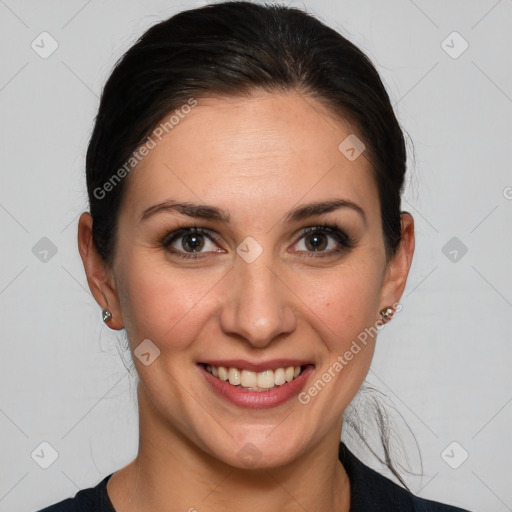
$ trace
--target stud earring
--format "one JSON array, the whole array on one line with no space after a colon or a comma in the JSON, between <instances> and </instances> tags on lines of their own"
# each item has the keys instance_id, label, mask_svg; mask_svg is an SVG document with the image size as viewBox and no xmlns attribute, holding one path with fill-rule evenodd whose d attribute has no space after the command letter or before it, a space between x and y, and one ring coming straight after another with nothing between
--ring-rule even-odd
<instances>
[{"instance_id":1,"label":"stud earring","mask_svg":"<svg viewBox=\"0 0 512 512\"><path fill-rule=\"evenodd\" d=\"M104 322L106 323L112 319L112 314L108 309L104 309L102 313L103 313L102 317Z\"/></svg>"},{"instance_id":2,"label":"stud earring","mask_svg":"<svg viewBox=\"0 0 512 512\"><path fill-rule=\"evenodd\" d=\"M386 322L390 320L393 316L394 314L394 310L393 308L388 306L382 309L381 309L379 313L383 321Z\"/></svg>"}]
</instances>

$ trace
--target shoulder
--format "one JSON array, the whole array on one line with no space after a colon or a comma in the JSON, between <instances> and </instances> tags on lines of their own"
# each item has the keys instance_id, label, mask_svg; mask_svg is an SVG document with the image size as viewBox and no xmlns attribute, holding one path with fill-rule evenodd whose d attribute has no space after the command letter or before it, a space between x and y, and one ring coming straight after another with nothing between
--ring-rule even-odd
<instances>
[{"instance_id":1,"label":"shoulder","mask_svg":"<svg viewBox=\"0 0 512 512\"><path fill-rule=\"evenodd\" d=\"M351 453L343 442L339 445L339 457L349 477L351 488L351 512L363 512L368 511L377 512L385 512L397 510L415 512L469 512L463 509L418 497L364 464Z\"/></svg>"},{"instance_id":2,"label":"shoulder","mask_svg":"<svg viewBox=\"0 0 512 512\"><path fill-rule=\"evenodd\" d=\"M74 497L65 499L38 511L39 512L87 512L91 511L98 512L116 512L107 494L106 485L112 473L100 481L96 486L78 491Z\"/></svg>"}]
</instances>

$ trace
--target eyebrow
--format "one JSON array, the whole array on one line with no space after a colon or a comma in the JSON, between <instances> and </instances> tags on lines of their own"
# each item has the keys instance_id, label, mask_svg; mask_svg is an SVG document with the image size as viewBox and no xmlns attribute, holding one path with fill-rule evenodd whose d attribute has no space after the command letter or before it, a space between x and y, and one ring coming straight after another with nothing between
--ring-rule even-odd
<instances>
[{"instance_id":1,"label":"eyebrow","mask_svg":"<svg viewBox=\"0 0 512 512\"><path fill-rule=\"evenodd\" d=\"M226 223L230 223L230 215L226 210L213 206L202 204L196 204L188 202L178 202L171 200L166 201L150 207L143 211L140 221L142 221L158 213L172 211L191 217L212 220ZM365 224L367 220L365 212L361 206L349 200L343 199L334 199L326 201L311 203L299 206L286 214L284 218L284 222L296 222L312 216L329 213L342 208L347 208L357 212L362 218Z\"/></svg>"},{"instance_id":2,"label":"eyebrow","mask_svg":"<svg viewBox=\"0 0 512 512\"><path fill-rule=\"evenodd\" d=\"M214 220L226 223L230 222L230 216L228 212L222 209L212 206L201 204L196 204L188 202L178 202L171 200L166 200L166 201L150 207L143 212L140 220L142 221L158 213L170 211L176 211L179 213L190 217Z\"/></svg>"},{"instance_id":3,"label":"eyebrow","mask_svg":"<svg viewBox=\"0 0 512 512\"><path fill-rule=\"evenodd\" d=\"M362 217L365 224L366 224L366 214L362 207L351 201L344 199L335 199L326 201L313 203L302 205L288 213L285 217L285 222L296 222L312 216L319 215L332 212L343 208L347 208L357 212Z\"/></svg>"}]
</instances>

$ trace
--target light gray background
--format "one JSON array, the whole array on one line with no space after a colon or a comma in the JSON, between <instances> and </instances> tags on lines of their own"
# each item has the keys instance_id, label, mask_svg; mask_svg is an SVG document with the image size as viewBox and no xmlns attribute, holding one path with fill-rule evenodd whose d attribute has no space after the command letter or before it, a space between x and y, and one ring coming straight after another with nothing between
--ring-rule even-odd
<instances>
[{"instance_id":1,"label":"light gray background","mask_svg":"<svg viewBox=\"0 0 512 512\"><path fill-rule=\"evenodd\" d=\"M512 123L512 2L508 0L451 1L401 0L311 0L300 4L358 44L373 59L387 86L402 124L414 143L416 162L410 161L410 176L403 207L416 218L417 248L409 282L402 301L404 309L381 334L368 380L388 395L415 435L422 453L424 476L407 479L414 491L421 496L487 512L512 510L512 407L510 322L512 309L511 235L512 177L510 166ZM100 321L100 310L89 292L76 245L77 216L86 208L84 157L101 88L115 61L147 27L182 9L204 4L200 1L28 0L0 0L1 235L0 298L2 349L0 360L0 511L31 511L72 495L128 463L137 453L137 421L133 379L126 371L117 347L122 341ZM45 440L58 452L58 459L47 469L42 469L30 455ZM45 60L30 47L45 30L58 42L58 49ZM31 249L46 236L58 250L43 263ZM455 30L470 44L457 59L449 56L462 50L463 40L452 37L441 44ZM441 250L452 237L459 238L457 253ZM466 450L470 457L455 470L447 464L459 464ZM461 243L468 247L465 255L460 251Z\"/></svg>"}]
</instances>

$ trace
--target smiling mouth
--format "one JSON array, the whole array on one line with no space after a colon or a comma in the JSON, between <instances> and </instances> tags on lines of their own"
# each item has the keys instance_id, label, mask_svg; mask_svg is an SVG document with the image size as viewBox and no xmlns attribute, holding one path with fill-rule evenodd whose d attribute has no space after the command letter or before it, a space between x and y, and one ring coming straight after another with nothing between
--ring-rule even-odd
<instances>
[{"instance_id":1,"label":"smiling mouth","mask_svg":"<svg viewBox=\"0 0 512 512\"><path fill-rule=\"evenodd\" d=\"M266 370L261 372L257 372L233 367L225 367L221 366L217 367L205 364L203 366L207 372L222 381L224 381L241 390L262 392L269 391L290 382L299 377L307 366L292 366Z\"/></svg>"}]
</instances>

